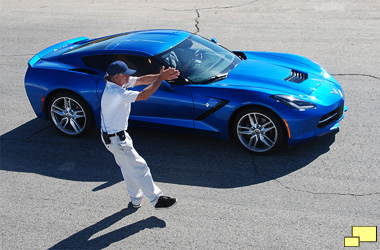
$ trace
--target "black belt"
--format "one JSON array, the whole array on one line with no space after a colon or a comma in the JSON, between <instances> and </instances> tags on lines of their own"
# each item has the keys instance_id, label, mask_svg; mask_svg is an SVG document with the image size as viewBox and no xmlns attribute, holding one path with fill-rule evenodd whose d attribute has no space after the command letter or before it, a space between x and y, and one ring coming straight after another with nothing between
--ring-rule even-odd
<instances>
[{"instance_id":1,"label":"black belt","mask_svg":"<svg viewBox=\"0 0 380 250\"><path fill-rule=\"evenodd\" d=\"M119 136L121 140L124 136L124 140L125 138L125 134L123 133L128 131L126 130L122 130L113 134L108 134L107 132L108 137Z\"/></svg>"},{"instance_id":2,"label":"black belt","mask_svg":"<svg viewBox=\"0 0 380 250\"><path fill-rule=\"evenodd\" d=\"M123 130L116 133L110 134L107 133L108 137L119 136L121 135L119 134L125 134L123 133L128 131L127 130Z\"/></svg>"}]
</instances>

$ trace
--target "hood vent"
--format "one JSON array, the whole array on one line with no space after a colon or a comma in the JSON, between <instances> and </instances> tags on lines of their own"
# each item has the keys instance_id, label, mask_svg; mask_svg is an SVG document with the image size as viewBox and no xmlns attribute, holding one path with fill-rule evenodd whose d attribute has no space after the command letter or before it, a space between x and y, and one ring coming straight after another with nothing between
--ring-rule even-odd
<instances>
[{"instance_id":1,"label":"hood vent","mask_svg":"<svg viewBox=\"0 0 380 250\"><path fill-rule=\"evenodd\" d=\"M294 70L291 70L291 72L290 76L287 77L283 80L297 83L301 83L306 80L307 80L308 76L307 74Z\"/></svg>"}]
</instances>

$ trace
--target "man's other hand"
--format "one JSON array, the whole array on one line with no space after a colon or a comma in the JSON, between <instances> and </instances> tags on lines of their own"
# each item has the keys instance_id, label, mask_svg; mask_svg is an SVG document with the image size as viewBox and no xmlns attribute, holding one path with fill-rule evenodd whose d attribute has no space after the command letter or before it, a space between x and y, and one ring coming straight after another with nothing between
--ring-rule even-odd
<instances>
[{"instance_id":1,"label":"man's other hand","mask_svg":"<svg viewBox=\"0 0 380 250\"><path fill-rule=\"evenodd\" d=\"M177 69L170 67L167 70L163 65L160 71L160 75L161 79L166 80L170 80L177 79L180 74L180 73Z\"/></svg>"}]
</instances>

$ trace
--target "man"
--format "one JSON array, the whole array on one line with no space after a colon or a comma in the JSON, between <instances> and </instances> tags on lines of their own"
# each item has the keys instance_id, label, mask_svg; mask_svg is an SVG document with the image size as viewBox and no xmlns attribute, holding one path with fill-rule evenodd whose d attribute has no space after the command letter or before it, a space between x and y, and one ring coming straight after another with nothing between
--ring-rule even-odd
<instances>
[{"instance_id":1,"label":"man","mask_svg":"<svg viewBox=\"0 0 380 250\"><path fill-rule=\"evenodd\" d=\"M130 114L131 102L147 100L158 88L163 80L172 80L178 78L180 72L173 68L161 69L159 74L155 74L138 77L131 77L137 71L130 69L123 61L115 61L109 65L105 78L106 84L101 100L101 116L102 140L108 150L113 154L117 164L120 166L123 177L127 186L127 190L134 208L140 208L143 195L145 195L156 209L169 208L176 204L176 199L163 195L162 191L157 187L152 178L150 170L145 161L136 151L133 146L132 140L126 131L128 127L128 119ZM140 85L149 85L140 92L136 91L131 91L123 89Z\"/></svg>"}]
</instances>

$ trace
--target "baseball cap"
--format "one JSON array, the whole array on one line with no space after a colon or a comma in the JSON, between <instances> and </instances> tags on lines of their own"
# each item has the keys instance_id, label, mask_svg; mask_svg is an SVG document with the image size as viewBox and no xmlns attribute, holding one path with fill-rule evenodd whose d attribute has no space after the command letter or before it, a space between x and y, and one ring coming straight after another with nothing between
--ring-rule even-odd
<instances>
[{"instance_id":1,"label":"baseball cap","mask_svg":"<svg viewBox=\"0 0 380 250\"><path fill-rule=\"evenodd\" d=\"M123 74L132 75L137 71L135 70L129 69L127 65L124 62L120 61L116 61L112 63L108 66L107 72L109 76L113 76L117 74Z\"/></svg>"}]
</instances>

